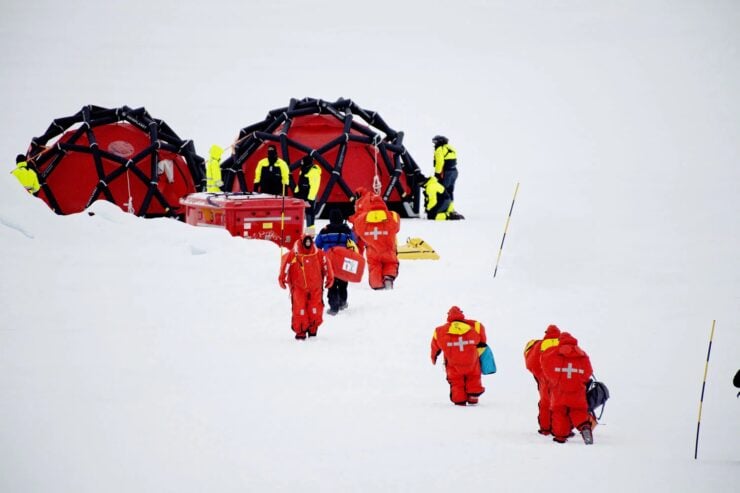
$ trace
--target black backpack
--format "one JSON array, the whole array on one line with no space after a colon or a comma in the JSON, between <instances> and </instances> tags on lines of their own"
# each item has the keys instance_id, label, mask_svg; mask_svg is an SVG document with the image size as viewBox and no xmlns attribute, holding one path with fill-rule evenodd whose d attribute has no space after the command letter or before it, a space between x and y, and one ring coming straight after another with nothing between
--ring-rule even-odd
<instances>
[{"instance_id":1,"label":"black backpack","mask_svg":"<svg viewBox=\"0 0 740 493\"><path fill-rule=\"evenodd\" d=\"M610 395L608 388L603 382L598 381L594 378L591 378L586 384L586 398L587 400L589 413L598 419L601 419L606 401L609 399ZM597 418L596 416L596 409L601 406L601 411Z\"/></svg>"}]
</instances>

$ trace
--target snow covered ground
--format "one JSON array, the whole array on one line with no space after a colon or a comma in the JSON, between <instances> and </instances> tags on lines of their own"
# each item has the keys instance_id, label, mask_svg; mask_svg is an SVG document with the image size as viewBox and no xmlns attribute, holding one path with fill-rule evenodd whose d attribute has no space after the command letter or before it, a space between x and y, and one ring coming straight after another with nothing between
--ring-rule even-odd
<instances>
[{"instance_id":1,"label":"snow covered ground","mask_svg":"<svg viewBox=\"0 0 740 493\"><path fill-rule=\"evenodd\" d=\"M612 491L731 492L740 480L740 404L730 380L740 366L740 184L739 3L730 1L516 2L374 2L363 6L337 1L131 1L105 5L87 0L23 2L4 1L0 18L0 96L5 122L0 137L0 154L9 172L15 156L56 117L71 115L85 105L145 107L205 153L212 142L228 146L239 130L295 97L351 98L406 133L405 144L426 172L431 166L431 135L446 133L461 156L456 206L469 219L447 223L405 219L399 239L420 235L440 252L441 261L404 261L394 291L374 292L364 283L350 286L350 309L324 322L317 339L300 343L291 338L288 295L276 285L279 251L272 243L233 238L223 231L128 216L107 202L93 205L94 215L55 216L42 202L27 195L8 172L0 175L0 492L322 491ZM575 334L613 394L591 448L576 439L561 447L536 433L536 388L523 364L522 347L552 322ZM453 303L486 325L500 371L483 379L488 389L476 408L457 408L448 401L443 369L428 362L429 339ZM703 409L698 461L693 458L699 400L712 320L717 320ZM492 274L515 183L521 184L496 279Z\"/></svg>"}]
</instances>

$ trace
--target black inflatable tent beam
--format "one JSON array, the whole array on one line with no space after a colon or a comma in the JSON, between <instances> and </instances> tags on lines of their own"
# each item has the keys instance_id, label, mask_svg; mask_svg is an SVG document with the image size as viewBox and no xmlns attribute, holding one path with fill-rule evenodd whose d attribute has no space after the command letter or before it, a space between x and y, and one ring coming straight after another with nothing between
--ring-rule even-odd
<instances>
[{"instance_id":1,"label":"black inflatable tent beam","mask_svg":"<svg viewBox=\"0 0 740 493\"><path fill-rule=\"evenodd\" d=\"M150 162L150 172L149 177L151 177L150 181L146 183L147 187L147 192L145 195L140 208L145 213L147 211L153 195L155 193L153 189L157 189L157 158L156 151L159 147L159 145L155 144L153 152L149 152ZM157 143L159 139L157 130L159 125L153 120L149 122L148 129L151 143ZM160 201L160 202L166 213L169 213L170 205L165 200L164 202Z\"/></svg>"},{"instance_id":2,"label":"black inflatable tent beam","mask_svg":"<svg viewBox=\"0 0 740 493\"><path fill-rule=\"evenodd\" d=\"M241 142L234 148L233 154L238 156L236 162L244 162L263 142L268 141L273 142L276 144L280 143L280 137L268 132L260 131L254 131L244 137L240 138ZM248 189L241 165L235 172L232 167L224 166L233 161L231 157L220 165L225 174L224 179L224 188L230 188L233 182L233 174L237 175L239 185L242 191L246 192ZM268 128L275 129L278 125L269 125Z\"/></svg>"},{"instance_id":3,"label":"black inflatable tent beam","mask_svg":"<svg viewBox=\"0 0 740 493\"><path fill-rule=\"evenodd\" d=\"M393 169L389 184L387 188L387 196L383 198L388 201L392 188L397 188L402 199L405 198L403 190L400 184L400 175L403 170L403 164L400 152L394 153L394 158L392 167ZM397 146L405 151L403 144L403 140L406 135L402 132L398 132L396 138ZM385 150L389 148L388 144L384 143Z\"/></svg>"},{"instance_id":4,"label":"black inflatable tent beam","mask_svg":"<svg viewBox=\"0 0 740 493\"><path fill-rule=\"evenodd\" d=\"M389 174L390 180L388 185L382 195L384 201L388 200L395 187L402 197L404 193L397 176L400 172L395 164L391 164L386 149L386 144L382 141L387 140L392 136L403 138L403 133L398 133L389 128L382 119L374 112L370 115L350 100L345 100L349 112L355 112L364 119L368 124L376 127L388 135L384 139L377 133L372 131L369 127L362 125L354 121L352 123L352 128L372 138L371 140L367 140L358 138L353 139L367 144L371 144L378 149L378 153L384 163Z\"/></svg>"},{"instance_id":5,"label":"black inflatable tent beam","mask_svg":"<svg viewBox=\"0 0 740 493\"><path fill-rule=\"evenodd\" d=\"M386 202L388 200L393 189L396 185L399 195L403 196L403 190L397 178L397 170L393 163L390 160L384 142L378 145L379 151L382 161L385 165L389 175L389 182L385 190L381 195Z\"/></svg>"},{"instance_id":6,"label":"black inflatable tent beam","mask_svg":"<svg viewBox=\"0 0 740 493\"><path fill-rule=\"evenodd\" d=\"M38 156L36 163L44 163L51 158L53 160L42 175L42 186L53 210L58 213L62 211L53 193L44 181L55 169L65 154L70 151L92 154L99 180L88 201L88 206L103 193L108 201L114 202L107 184L129 168L136 177L144 183L148 191L137 214L145 216L152 198L156 198L164 209L171 208L173 204L168 204L153 178L157 172L157 149L165 149L180 155L184 158L195 184L200 184L201 189L205 188L204 160L195 153L194 145L191 140L182 140L164 121L152 118L143 107L133 109L126 106L114 109L109 109L89 104L73 116L55 119L43 135L32 139L31 156ZM149 134L151 145L129 160L100 149L92 129L99 126L116 122L125 121ZM81 124L65 143L58 142L51 148L44 147L48 141L70 130L71 126ZM148 156L151 160L150 172L151 178L132 165ZM102 166L101 157L120 164L119 168L105 176ZM83 133L88 137L89 147L75 144Z\"/></svg>"},{"instance_id":7,"label":"black inflatable tent beam","mask_svg":"<svg viewBox=\"0 0 740 493\"><path fill-rule=\"evenodd\" d=\"M111 160L120 165L107 175L99 174L99 183L95 191L91 196L86 205L88 208L97 198L102 190L108 190L108 184L126 172L129 171L142 182L148 184L148 177L139 169L134 164L148 156L151 152L153 146L149 146L130 159L124 159L118 156L113 157ZM139 208L140 214L146 214L146 210Z\"/></svg>"},{"instance_id":8,"label":"black inflatable tent beam","mask_svg":"<svg viewBox=\"0 0 740 493\"><path fill-rule=\"evenodd\" d=\"M348 112L344 119L343 136L339 138L337 157L332 170L330 178L326 186L321 198L318 202L318 207L324 204L328 198L328 194L333 188L337 181L341 179L342 171L347 150L347 145L349 141L352 118L352 114Z\"/></svg>"},{"instance_id":9,"label":"black inflatable tent beam","mask_svg":"<svg viewBox=\"0 0 740 493\"><path fill-rule=\"evenodd\" d=\"M376 146L390 178L389 184L381 195L387 200L395 188L403 197L403 188L400 183L400 174L404 172L412 189L412 197L414 201L414 209L418 210L419 195L416 191L418 178L421 173L416 164L402 144L403 132L397 132L389 127L377 112L362 109L351 100L341 98L332 103L321 99L305 98L300 100L291 99L288 106L269 111L265 119L240 130L239 139L233 153L222 165L225 176L224 180L226 188L231 188L236 178L242 191L249 191L244 176L243 164L264 141L279 143L283 157L289 156L288 148L294 148L307 154L311 153L322 168L332 173L324 192L317 202L317 207L323 206L336 183L350 199L353 193L341 176L348 141L350 140ZM344 135L325 144L321 148L313 150L286 137L294 117L321 113L330 115L345 124ZM337 161L333 166L316 155L326 152L336 146L339 146ZM296 168L297 163L288 163L292 171ZM395 153L392 163L387 151ZM285 123L279 134L272 133ZM358 136L350 133L351 128L363 136ZM354 120L353 115L363 120L364 124ZM375 129L385 134L384 138Z\"/></svg>"},{"instance_id":10,"label":"black inflatable tent beam","mask_svg":"<svg viewBox=\"0 0 740 493\"><path fill-rule=\"evenodd\" d=\"M372 116L355 104L350 100L340 100L340 108L347 108L348 112L356 113L370 125L374 125L380 130L387 134L386 141L390 136L398 135L391 129L379 118L375 112L371 112ZM378 146L377 140L381 136L368 127L360 124L352 120L351 128L355 130L371 138L372 139L364 139L351 136L352 140L376 146ZM378 150L391 174L393 173L392 168L389 164L387 155L384 149L380 148ZM392 183L387 188L383 198L387 200L393 187ZM403 191L398 183L398 190L402 195ZM346 192L351 197L351 191L347 188Z\"/></svg>"},{"instance_id":11,"label":"black inflatable tent beam","mask_svg":"<svg viewBox=\"0 0 740 493\"><path fill-rule=\"evenodd\" d=\"M143 106L134 110L124 105L123 107L112 111L122 119L138 127L143 131L151 134L151 121L157 125L156 139L151 141L156 145L159 143L160 149L164 142L173 146L170 150L182 156L185 160L190 170L195 182L205 183L205 180L203 168L205 163L204 159L197 155L191 140L184 140L177 135L166 122L160 119L153 119Z\"/></svg>"},{"instance_id":12,"label":"black inflatable tent beam","mask_svg":"<svg viewBox=\"0 0 740 493\"><path fill-rule=\"evenodd\" d=\"M82 109L83 125L79 128L84 129L91 149L97 176L100 178L105 173L100 155L100 151L98 143L90 123L90 107L86 107ZM93 191L92 197L98 196L101 190L107 201L113 202L115 200L107 186L101 187L101 184L99 180L94 193ZM89 198L85 208L89 207L92 202ZM84 152L89 151L86 147ZM78 139L74 139L75 143Z\"/></svg>"},{"instance_id":13,"label":"black inflatable tent beam","mask_svg":"<svg viewBox=\"0 0 740 493\"><path fill-rule=\"evenodd\" d=\"M285 136L285 142L289 147L297 149L303 153L308 154L312 154L315 160L319 162L322 168L331 173L332 169L330 163L323 158L322 154L345 142L346 138L344 134L325 144L321 147L317 149L312 149ZM242 162L248 158L256 147L267 141L278 144L281 140L280 135L276 135L262 132L254 132L248 139L243 141L244 148L236 162ZM226 168L223 173L231 175L225 180L226 188L230 188L233 181L233 175L236 174L242 191L249 191L245 181L243 171L241 166L235 171L229 165L235 161L231 158L224 162ZM343 179L339 178L338 182L349 198L352 196L352 191ZM297 169L295 168L300 165L299 160L294 163L290 163L291 170ZM288 153L283 149L281 144L281 150L284 157ZM357 140L354 136L350 136L350 139ZM364 142L369 142L369 140L364 140Z\"/></svg>"},{"instance_id":14,"label":"black inflatable tent beam","mask_svg":"<svg viewBox=\"0 0 740 493\"><path fill-rule=\"evenodd\" d=\"M349 100L345 100L346 104L347 113L350 117L350 128L356 130L369 138L361 138L351 134L348 135L348 139L366 144L378 145L377 141L383 141L382 137L367 126L361 124L351 119L354 110L362 114L362 118L369 122L375 120L376 113L371 117L360 108ZM387 154L383 149L378 149L381 155L392 181L386 189L383 195L384 200L387 200L392 192L393 188L397 188L399 194L403 195L403 189L398 181L398 175L400 171L390 164ZM353 193L346 183L341 177L341 169L343 166L343 158L342 165L333 169L331 182L327 186L319 201L320 205L325 202L335 183L339 182L341 187L349 199ZM298 113L307 114L314 113L317 108L321 109L321 105L313 105L302 110L295 110L289 109L287 113L291 116ZM389 129L385 123L380 119L382 129L387 133L399 134ZM324 152L334 146L336 142L332 141L318 152ZM330 114L336 118L341 120L341 114L334 111L329 111ZM342 142L341 138L336 141Z\"/></svg>"},{"instance_id":15,"label":"black inflatable tent beam","mask_svg":"<svg viewBox=\"0 0 740 493\"><path fill-rule=\"evenodd\" d=\"M109 183L128 169L137 178L143 183L147 190L140 206L135 209L141 215L146 215L153 195L157 195L157 200L167 212L171 207L159 190L151 190L157 187L157 182L149 178L157 176L157 163L156 150L159 146L155 143L160 139L157 133L158 123L142 108L129 111L124 107L123 111L115 110L103 110L101 117L97 118L94 126L110 123L118 120L109 118L108 113L114 113L126 121L143 130L145 129L149 135L151 144L130 160L127 160L106 152L108 159L120 164L121 166L108 175L104 175L101 157L101 151L98 146L91 128L92 124L88 124L88 138L99 179L98 185L86 204L86 209L103 193L108 201L115 202L107 185ZM144 160L146 156L150 158L150 175L148 176L134 166L138 162ZM91 119L88 108L83 108L84 122L89 123ZM149 118L148 123L139 118L142 117Z\"/></svg>"}]
</instances>

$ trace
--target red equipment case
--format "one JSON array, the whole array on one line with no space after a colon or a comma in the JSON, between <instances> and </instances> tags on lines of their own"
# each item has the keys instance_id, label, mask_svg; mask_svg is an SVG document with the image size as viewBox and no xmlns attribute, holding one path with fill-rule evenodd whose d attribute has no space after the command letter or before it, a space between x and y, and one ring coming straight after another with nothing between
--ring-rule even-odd
<instances>
[{"instance_id":1,"label":"red equipment case","mask_svg":"<svg viewBox=\"0 0 740 493\"><path fill-rule=\"evenodd\" d=\"M295 241L303 235L306 202L292 197L278 197L266 194L238 193L195 193L179 200L184 207L186 223L197 226L220 227L227 229L233 236L269 240L286 247L291 247Z\"/></svg>"},{"instance_id":2,"label":"red equipment case","mask_svg":"<svg viewBox=\"0 0 740 493\"><path fill-rule=\"evenodd\" d=\"M364 273L365 263L365 259L360 253L341 246L336 246L327 250L326 254L332 264L334 276L340 279L350 282L360 282Z\"/></svg>"}]
</instances>

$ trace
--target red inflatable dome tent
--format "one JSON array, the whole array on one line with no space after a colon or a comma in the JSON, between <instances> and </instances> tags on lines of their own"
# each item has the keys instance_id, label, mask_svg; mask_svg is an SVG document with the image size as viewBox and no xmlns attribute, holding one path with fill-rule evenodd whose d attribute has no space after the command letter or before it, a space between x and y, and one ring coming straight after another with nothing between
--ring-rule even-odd
<instances>
[{"instance_id":1,"label":"red inflatable dome tent","mask_svg":"<svg viewBox=\"0 0 740 493\"><path fill-rule=\"evenodd\" d=\"M321 184L316 201L317 217L326 217L332 205L351 213L353 193L360 187L375 191L381 195L390 208L397 211L404 217L417 217L419 212L420 192L418 183L421 173L417 165L403 145L404 134L391 129L376 112L364 110L350 100L342 99L332 102L309 98L291 100L289 106L270 111L265 120L241 129L231 156L222 163L223 189L232 192L247 192L252 190L255 169L259 160L265 157L268 144L276 144L280 156L290 167L293 180L297 180L301 158L309 153L322 170Z\"/></svg>"},{"instance_id":2,"label":"red inflatable dome tent","mask_svg":"<svg viewBox=\"0 0 740 493\"><path fill-rule=\"evenodd\" d=\"M184 212L179 199L204 187L204 159L196 155L192 141L180 139L165 122L152 118L144 108L133 109L126 107L111 109L94 106L87 106L73 116L54 120L44 135L33 139L28 154L31 164L37 168L41 188L38 194L57 214L69 214L83 211L97 200L107 200L136 215L146 217L172 216L181 218Z\"/></svg>"}]
</instances>

